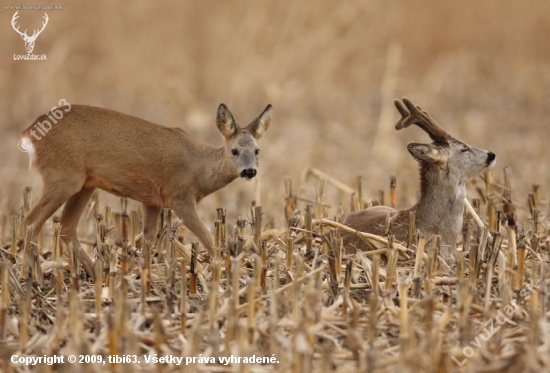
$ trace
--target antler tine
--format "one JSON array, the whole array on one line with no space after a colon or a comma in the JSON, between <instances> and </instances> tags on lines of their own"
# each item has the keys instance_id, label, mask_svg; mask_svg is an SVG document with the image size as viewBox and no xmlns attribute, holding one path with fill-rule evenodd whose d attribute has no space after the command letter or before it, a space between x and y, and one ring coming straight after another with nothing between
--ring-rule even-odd
<instances>
[{"instance_id":1,"label":"antler tine","mask_svg":"<svg viewBox=\"0 0 550 373\"><path fill-rule=\"evenodd\" d=\"M43 25L41 30L37 32L37 29L33 34L34 37L36 32L36 36L40 35L40 34L45 28L49 20L49 18L45 12L45 15L42 17L45 18L45 22L43 22Z\"/></svg>"},{"instance_id":2,"label":"antler tine","mask_svg":"<svg viewBox=\"0 0 550 373\"><path fill-rule=\"evenodd\" d=\"M26 29L24 33L23 33L19 31L19 26L16 27L16 21L18 17L19 19L18 11L16 11L12 18L11 24L13 29L18 33L21 35L26 35Z\"/></svg>"},{"instance_id":3,"label":"antler tine","mask_svg":"<svg viewBox=\"0 0 550 373\"><path fill-rule=\"evenodd\" d=\"M395 126L397 130L408 127L412 124L415 124L424 130L434 142L444 143L452 137L449 134L433 120L429 114L418 106L414 105L411 100L405 97L402 101L396 100L394 101L396 108L401 115L400 119Z\"/></svg>"}]
</instances>

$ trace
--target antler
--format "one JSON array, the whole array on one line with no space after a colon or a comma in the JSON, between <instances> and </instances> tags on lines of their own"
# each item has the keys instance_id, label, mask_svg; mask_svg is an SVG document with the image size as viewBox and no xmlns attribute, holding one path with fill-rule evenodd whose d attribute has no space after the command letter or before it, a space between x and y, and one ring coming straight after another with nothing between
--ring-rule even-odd
<instances>
[{"instance_id":1,"label":"antler","mask_svg":"<svg viewBox=\"0 0 550 373\"><path fill-rule=\"evenodd\" d=\"M38 37L45 28L49 20L49 18L45 12L45 15L43 17L45 18L45 22L43 22L43 26L41 30L40 31L34 30L33 35L32 34L31 38L35 38Z\"/></svg>"},{"instance_id":2,"label":"antler","mask_svg":"<svg viewBox=\"0 0 550 373\"><path fill-rule=\"evenodd\" d=\"M426 111L422 110L419 106L415 106L410 99L404 97L402 101L395 100L394 104L402 117L397 123L395 127L398 130L405 128L413 124L415 124L424 130L435 143L446 143L452 136L448 133L435 122Z\"/></svg>"},{"instance_id":3,"label":"antler","mask_svg":"<svg viewBox=\"0 0 550 373\"><path fill-rule=\"evenodd\" d=\"M24 33L23 33L19 31L19 27L18 25L16 29L16 19L19 18L18 13L18 11L16 11L12 18L11 23L13 29L22 36L28 37L28 35L26 35L26 29Z\"/></svg>"},{"instance_id":4,"label":"antler","mask_svg":"<svg viewBox=\"0 0 550 373\"><path fill-rule=\"evenodd\" d=\"M19 26L16 27L16 19L19 18L18 13L18 11L16 11L12 18L11 24L14 30L27 40L28 39L36 39L45 28L49 20L49 18L45 12L44 19L45 17L45 22L43 22L43 25L41 30L34 30L33 35L29 37L26 33L27 30L23 31L25 32L20 32L19 30Z\"/></svg>"}]
</instances>

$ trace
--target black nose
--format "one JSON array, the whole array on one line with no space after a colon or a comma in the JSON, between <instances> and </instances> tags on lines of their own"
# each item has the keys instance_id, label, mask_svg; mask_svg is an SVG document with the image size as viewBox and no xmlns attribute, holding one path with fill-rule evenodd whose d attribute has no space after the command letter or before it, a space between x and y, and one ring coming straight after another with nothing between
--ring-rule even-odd
<instances>
[{"instance_id":1,"label":"black nose","mask_svg":"<svg viewBox=\"0 0 550 373\"><path fill-rule=\"evenodd\" d=\"M496 158L496 155L494 153L490 152L489 151L487 158L487 162L486 160L487 165L491 164Z\"/></svg>"},{"instance_id":2,"label":"black nose","mask_svg":"<svg viewBox=\"0 0 550 373\"><path fill-rule=\"evenodd\" d=\"M256 176L257 172L256 169L250 168L249 169L245 169L240 173L241 177L245 178L250 179Z\"/></svg>"}]
</instances>

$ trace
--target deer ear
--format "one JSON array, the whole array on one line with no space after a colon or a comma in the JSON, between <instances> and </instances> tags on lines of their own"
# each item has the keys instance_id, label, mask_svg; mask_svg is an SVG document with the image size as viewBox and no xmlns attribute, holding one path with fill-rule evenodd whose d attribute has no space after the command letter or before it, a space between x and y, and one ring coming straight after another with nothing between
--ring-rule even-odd
<instances>
[{"instance_id":1,"label":"deer ear","mask_svg":"<svg viewBox=\"0 0 550 373\"><path fill-rule=\"evenodd\" d=\"M216 123L219 131L225 138L229 138L234 135L237 129L235 121L231 113L225 104L221 103L218 108Z\"/></svg>"},{"instance_id":2,"label":"deer ear","mask_svg":"<svg viewBox=\"0 0 550 373\"><path fill-rule=\"evenodd\" d=\"M421 162L436 163L442 163L446 161L445 155L435 146L430 144L426 144L410 143L407 147L408 150L414 158Z\"/></svg>"},{"instance_id":3,"label":"deer ear","mask_svg":"<svg viewBox=\"0 0 550 373\"><path fill-rule=\"evenodd\" d=\"M260 115L251 123L246 127L256 139L260 139L267 130L269 126L271 120L272 114L272 106L268 105Z\"/></svg>"}]
</instances>

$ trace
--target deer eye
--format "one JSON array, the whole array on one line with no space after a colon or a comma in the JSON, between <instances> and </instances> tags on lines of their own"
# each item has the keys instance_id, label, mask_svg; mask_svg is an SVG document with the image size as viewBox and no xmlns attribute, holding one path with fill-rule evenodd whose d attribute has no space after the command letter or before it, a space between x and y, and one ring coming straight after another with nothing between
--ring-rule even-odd
<instances>
[{"instance_id":1,"label":"deer eye","mask_svg":"<svg viewBox=\"0 0 550 373\"><path fill-rule=\"evenodd\" d=\"M232 149L231 152L233 156L238 156L239 154L239 153L238 149Z\"/></svg>"},{"instance_id":2,"label":"deer eye","mask_svg":"<svg viewBox=\"0 0 550 373\"><path fill-rule=\"evenodd\" d=\"M261 150L257 149L255 151L255 155L259 155L260 151Z\"/></svg>"},{"instance_id":3,"label":"deer eye","mask_svg":"<svg viewBox=\"0 0 550 373\"><path fill-rule=\"evenodd\" d=\"M470 151L469 150L469 148L465 147L461 149L461 151L462 153Z\"/></svg>"}]
</instances>

